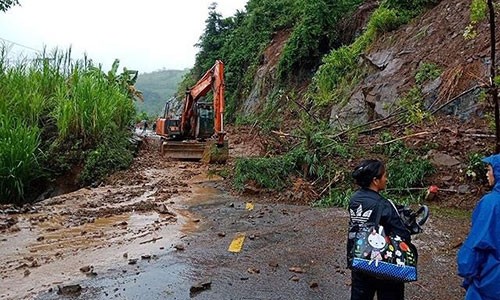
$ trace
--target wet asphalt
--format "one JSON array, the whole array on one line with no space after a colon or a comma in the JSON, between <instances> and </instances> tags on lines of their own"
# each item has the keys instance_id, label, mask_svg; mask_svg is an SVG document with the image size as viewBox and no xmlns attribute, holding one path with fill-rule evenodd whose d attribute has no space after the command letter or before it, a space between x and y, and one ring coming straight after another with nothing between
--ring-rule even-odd
<instances>
[{"instance_id":1,"label":"wet asphalt","mask_svg":"<svg viewBox=\"0 0 500 300\"><path fill-rule=\"evenodd\" d=\"M341 208L322 209L294 205L254 203L251 198L242 199L217 190L215 182L202 182L195 185L192 197L178 202L176 208L180 214L185 215L184 233L179 240L160 240L156 243L165 250L154 252L151 259L139 259L135 265L124 263L98 272L96 276L71 284L77 284L82 288L78 293L59 294L56 286L37 296L38 300L59 299L349 299L350 272L345 268L345 247L344 234L347 215ZM246 236L239 252L230 252L229 247L234 238L242 235ZM253 209L249 209L247 203L253 203Z\"/></svg>"}]
</instances>

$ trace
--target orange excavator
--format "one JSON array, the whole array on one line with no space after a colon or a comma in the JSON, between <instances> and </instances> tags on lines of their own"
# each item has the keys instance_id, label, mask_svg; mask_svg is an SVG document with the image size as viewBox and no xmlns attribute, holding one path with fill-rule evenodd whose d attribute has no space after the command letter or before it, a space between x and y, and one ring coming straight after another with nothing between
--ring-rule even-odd
<instances>
[{"instance_id":1,"label":"orange excavator","mask_svg":"<svg viewBox=\"0 0 500 300\"><path fill-rule=\"evenodd\" d=\"M164 116L156 120L156 134L160 136L163 140L161 148L162 155L175 159L192 160L202 160L208 162L226 162L228 154L228 143L223 125L224 109L224 63L218 59L213 66L209 69L195 85L186 90L183 106L182 114L180 118L172 117L169 113L169 102L165 107ZM213 103L198 101L211 91L213 92Z\"/></svg>"}]
</instances>

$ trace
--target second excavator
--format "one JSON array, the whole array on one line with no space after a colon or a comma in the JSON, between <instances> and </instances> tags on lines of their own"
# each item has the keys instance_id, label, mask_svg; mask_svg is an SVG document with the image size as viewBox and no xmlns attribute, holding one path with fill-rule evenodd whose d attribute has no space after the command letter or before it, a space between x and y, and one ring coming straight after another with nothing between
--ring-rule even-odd
<instances>
[{"instance_id":1,"label":"second excavator","mask_svg":"<svg viewBox=\"0 0 500 300\"><path fill-rule=\"evenodd\" d=\"M164 156L175 159L190 160L201 160L205 162L214 162L223 163L227 160L228 154L228 143L224 129L224 93L225 89L224 82L224 65L221 60L217 60L213 66L209 69L195 85L186 90L181 117L172 117L169 107L169 102L165 107L164 116L156 120L156 134L162 137L161 151ZM213 103L199 100L206 96L211 90L213 93Z\"/></svg>"}]
</instances>

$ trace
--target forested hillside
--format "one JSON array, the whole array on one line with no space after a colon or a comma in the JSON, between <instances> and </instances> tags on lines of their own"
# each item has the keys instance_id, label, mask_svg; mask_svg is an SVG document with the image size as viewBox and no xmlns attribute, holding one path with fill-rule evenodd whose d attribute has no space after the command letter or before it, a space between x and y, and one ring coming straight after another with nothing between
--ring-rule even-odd
<instances>
[{"instance_id":1,"label":"forested hillside","mask_svg":"<svg viewBox=\"0 0 500 300\"><path fill-rule=\"evenodd\" d=\"M136 107L139 112L145 111L148 115L157 116L161 113L165 102L172 97L174 97L177 91L177 87L182 80L183 76L189 71L187 70L162 70L146 73L139 74L135 87L142 92L144 97L144 101L136 101Z\"/></svg>"}]
</instances>

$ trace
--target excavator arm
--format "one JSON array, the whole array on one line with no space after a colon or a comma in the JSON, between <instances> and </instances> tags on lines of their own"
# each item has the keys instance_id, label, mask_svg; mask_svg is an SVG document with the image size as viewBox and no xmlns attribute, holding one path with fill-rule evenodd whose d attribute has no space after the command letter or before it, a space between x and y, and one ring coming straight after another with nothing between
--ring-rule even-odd
<instances>
[{"instance_id":1,"label":"excavator arm","mask_svg":"<svg viewBox=\"0 0 500 300\"><path fill-rule=\"evenodd\" d=\"M225 89L224 82L224 65L222 61L218 60L213 64L215 65L208 70L196 84L186 91L184 106L181 118L181 131L182 135L196 138L195 127L196 127L197 117L193 108L200 98L206 95L209 91L213 91L214 126L215 133L218 145L222 145L224 141L224 135L225 135L223 126L224 108L225 103L224 94Z\"/></svg>"}]
</instances>

